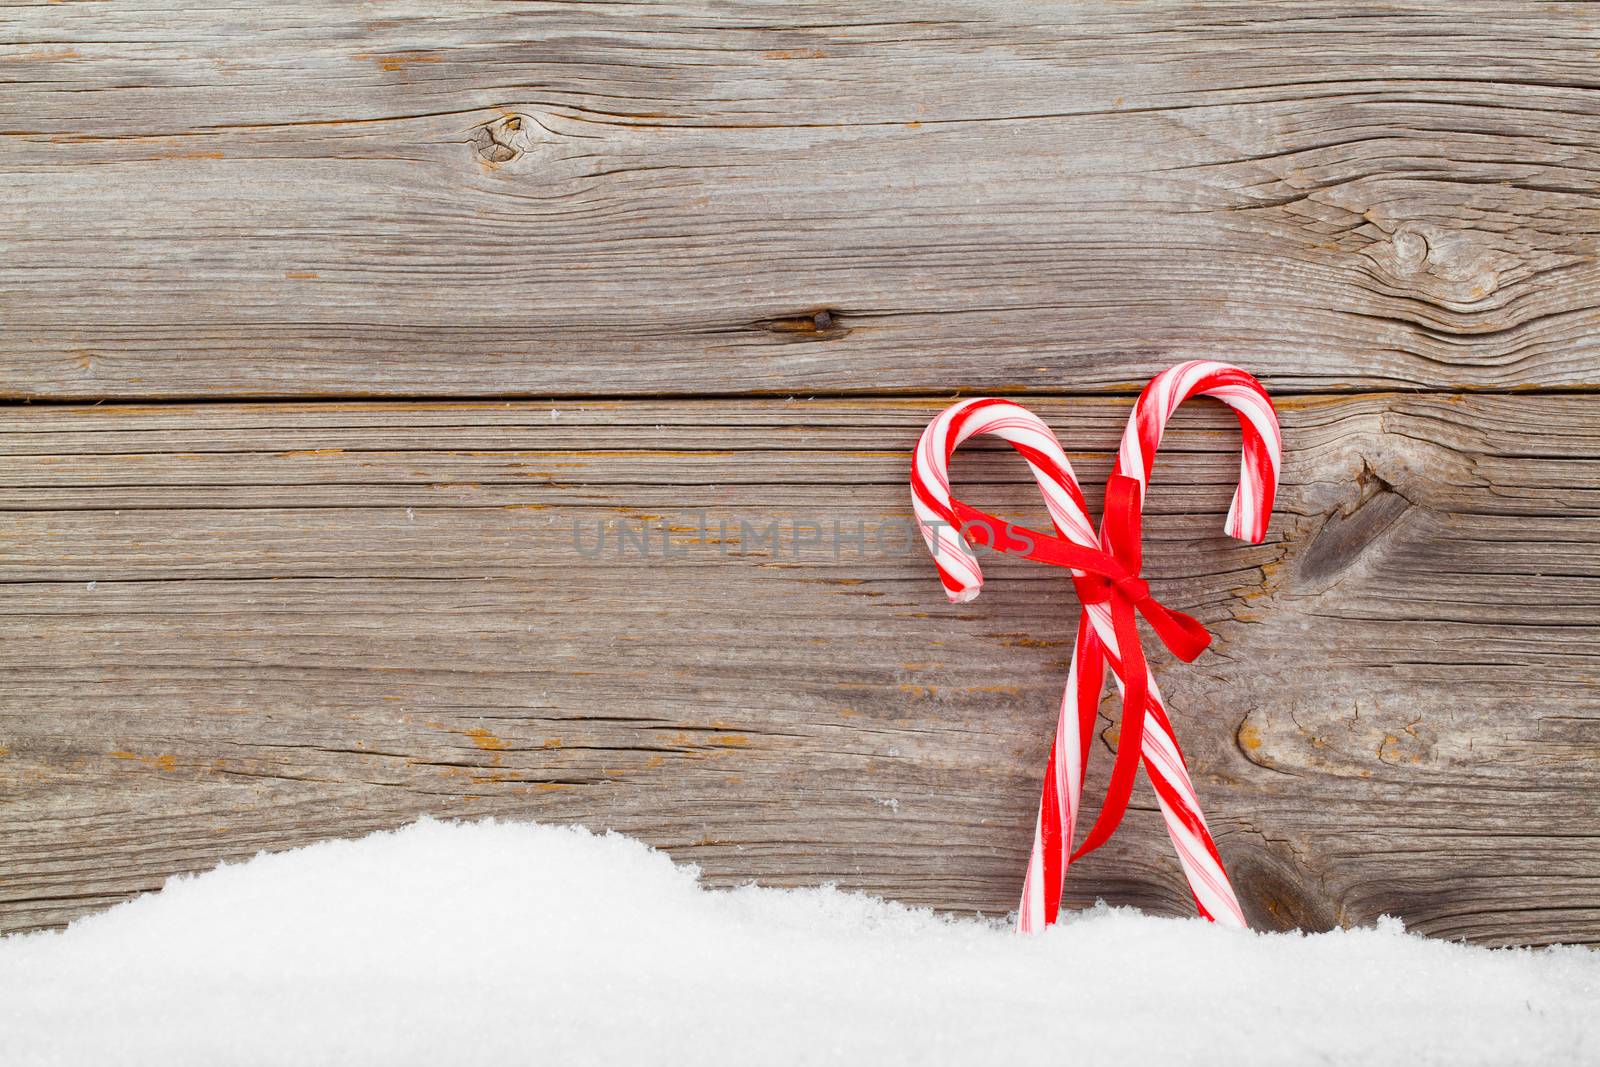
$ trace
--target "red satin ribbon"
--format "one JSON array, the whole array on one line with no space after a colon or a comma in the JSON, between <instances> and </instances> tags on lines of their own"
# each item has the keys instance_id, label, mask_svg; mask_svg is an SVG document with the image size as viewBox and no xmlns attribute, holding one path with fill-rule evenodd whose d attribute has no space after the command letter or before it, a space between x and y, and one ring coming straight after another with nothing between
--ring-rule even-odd
<instances>
[{"instance_id":1,"label":"red satin ribbon","mask_svg":"<svg viewBox=\"0 0 1600 1067\"><path fill-rule=\"evenodd\" d=\"M973 543L1071 570L1081 604L1108 604L1121 662L1123 716L1117 751L1104 804L1086 839L1070 858L1074 861L1104 844L1116 830L1128 806L1142 753L1146 714L1150 714L1149 676L1135 616L1142 615L1166 647L1186 663L1196 658L1208 645L1212 637L1196 619L1158 603L1141 575L1141 487L1136 479L1115 473L1108 480L1101 534L1102 550L1087 548L1057 536L1018 526L952 499L951 504L964 536ZM1080 709L1099 701L1098 657L1093 671L1083 662L1079 693ZM1093 630L1085 609L1079 616L1080 639Z\"/></svg>"}]
</instances>

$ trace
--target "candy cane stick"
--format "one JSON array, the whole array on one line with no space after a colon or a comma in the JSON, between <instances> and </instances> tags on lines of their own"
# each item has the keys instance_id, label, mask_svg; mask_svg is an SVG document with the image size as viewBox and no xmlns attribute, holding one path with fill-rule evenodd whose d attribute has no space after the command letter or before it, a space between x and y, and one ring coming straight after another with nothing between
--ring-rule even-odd
<instances>
[{"instance_id":1,"label":"candy cane stick","mask_svg":"<svg viewBox=\"0 0 1600 1067\"><path fill-rule=\"evenodd\" d=\"M1262 386L1243 370L1212 361L1190 361L1159 374L1140 395L1124 435L1116 472L1136 480L1143 498L1167 421L1184 401L1196 395L1211 396L1231 406L1240 422L1243 439L1240 479L1223 529L1232 537L1259 542L1265 535L1281 462L1281 443L1276 415ZM1148 680L1151 721L1143 738L1142 755L1167 827L1201 915L1225 925L1245 926L1245 920L1210 833L1153 675ZM1121 689L1123 678L1109 614L1104 605L1089 605L1086 611ZM1053 911L1045 910L1044 923L1053 921Z\"/></svg>"},{"instance_id":2,"label":"candy cane stick","mask_svg":"<svg viewBox=\"0 0 1600 1067\"><path fill-rule=\"evenodd\" d=\"M1012 444L1029 463L1057 533L1086 547L1100 548L1100 539L1088 514L1076 476L1052 430L1030 412L1007 400L979 399L955 403L934 419L921 436L912 463L911 480L914 512L951 603L964 603L976 598L983 580L980 564L968 547L953 507L947 465L955 448L974 435L993 434ZM1091 682L1097 695L1103 682L1099 654L1083 655L1086 640L1094 640L1091 631L1081 626L1052 747L1019 915L1019 929L1031 930L1056 913L1082 789L1084 737L1071 721L1079 702L1078 689ZM1091 664L1080 678L1080 661Z\"/></svg>"},{"instance_id":3,"label":"candy cane stick","mask_svg":"<svg viewBox=\"0 0 1600 1067\"><path fill-rule=\"evenodd\" d=\"M1117 472L1137 480L1143 497L1166 424L1180 405L1193 396L1210 396L1228 405L1237 415L1243 439L1239 480L1224 526L1227 535L1254 543L1264 540L1281 468L1281 437L1276 413L1265 390L1254 377L1236 367L1212 361L1188 361L1159 374L1144 388L1127 425L1119 453ZM1207 826L1153 675L1150 682L1153 721L1144 736L1143 763L1154 787L1165 822L1201 914L1219 923L1243 927L1246 923ZM1104 632L1107 624L1096 622L1096 632Z\"/></svg>"}]
</instances>

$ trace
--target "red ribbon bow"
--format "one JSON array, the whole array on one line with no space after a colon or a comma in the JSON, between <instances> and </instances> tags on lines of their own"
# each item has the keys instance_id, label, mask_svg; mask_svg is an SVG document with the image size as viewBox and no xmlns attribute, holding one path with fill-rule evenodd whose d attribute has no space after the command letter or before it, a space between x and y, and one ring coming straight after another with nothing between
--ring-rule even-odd
<instances>
[{"instance_id":1,"label":"red ribbon bow","mask_svg":"<svg viewBox=\"0 0 1600 1067\"><path fill-rule=\"evenodd\" d=\"M1107 795L1096 822L1071 859L1075 860L1103 845L1113 834L1127 809L1141 758L1146 717L1151 709L1147 668L1135 617L1142 614L1165 646L1184 662L1192 662L1212 641L1209 632L1193 617L1166 607L1156 600L1141 575L1142 493L1137 479L1114 473L1108 480L1101 538L1105 551L1077 545L1064 538L1013 524L953 499L951 505L962 526L961 532L974 543L1072 571L1078 598L1083 605L1108 603L1123 667L1122 725ZM1080 632L1091 625L1084 610L1080 618Z\"/></svg>"}]
</instances>

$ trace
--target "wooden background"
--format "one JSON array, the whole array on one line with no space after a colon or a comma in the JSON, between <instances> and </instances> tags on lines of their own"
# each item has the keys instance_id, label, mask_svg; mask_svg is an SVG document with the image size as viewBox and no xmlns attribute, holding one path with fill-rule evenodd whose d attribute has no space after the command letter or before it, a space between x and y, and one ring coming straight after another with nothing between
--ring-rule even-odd
<instances>
[{"instance_id":1,"label":"wooden background","mask_svg":"<svg viewBox=\"0 0 1600 1067\"><path fill-rule=\"evenodd\" d=\"M218 2L196 9L132 1L0 5L0 739L0 930L54 925L225 859L404 823L421 813L570 820L634 833L702 866L713 884L844 885L946 909L1004 912L1014 904L1075 613L1069 584L1043 567L998 561L978 602L948 607L926 557L905 547L907 453L924 422L955 394L1020 395L1057 428L1087 482L1100 483L1138 384L1180 358L1216 355L1254 370L1281 401L1287 450L1281 505L1267 544L1246 547L1220 536L1237 444L1219 410L1184 412L1157 469L1146 555L1159 596L1214 626L1217 646L1193 665L1158 662L1219 845L1254 924L1315 929L1397 915L1422 932L1489 943L1600 942L1600 346L1600 8L1593 4L710 3ZM1069 878L1068 895L1186 914L1191 905L1145 786L1121 834ZM973 501L1034 519L1040 508L1019 462L981 449L957 462ZM653 531L649 553L614 539L620 523ZM1116 738L1109 705L1099 774Z\"/></svg>"}]
</instances>

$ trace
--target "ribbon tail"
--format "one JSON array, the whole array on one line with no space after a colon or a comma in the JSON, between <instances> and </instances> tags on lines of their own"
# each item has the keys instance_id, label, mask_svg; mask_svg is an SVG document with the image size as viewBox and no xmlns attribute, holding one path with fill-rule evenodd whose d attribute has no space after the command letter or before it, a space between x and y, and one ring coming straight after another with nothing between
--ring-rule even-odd
<instances>
[{"instance_id":1,"label":"ribbon tail","mask_svg":"<svg viewBox=\"0 0 1600 1067\"><path fill-rule=\"evenodd\" d=\"M1045 773L1033 847L1018 914L1018 932L1035 932L1057 921L1082 790L1095 712L1104 681L1104 651L1085 612L1080 614L1074 656Z\"/></svg>"},{"instance_id":2,"label":"ribbon tail","mask_svg":"<svg viewBox=\"0 0 1600 1067\"><path fill-rule=\"evenodd\" d=\"M1063 710L1046 769L1039 814L1037 838L1040 853L1039 874L1044 881L1040 889L1043 900L1036 903L1042 910L1042 925L1052 925L1056 921L1064 881L1066 861L1063 835L1070 832L1065 823L1074 806L1073 798L1063 795L1060 763L1063 733L1071 728ZM1024 913L1035 906L1036 902L1028 900L1025 886Z\"/></svg>"},{"instance_id":3,"label":"ribbon tail","mask_svg":"<svg viewBox=\"0 0 1600 1067\"><path fill-rule=\"evenodd\" d=\"M1123 712L1117 751L1105 800L1095 823L1084 842L1070 857L1074 861L1103 845L1116 830L1127 808L1142 756L1145 717L1148 701L1148 670L1140 644L1133 605L1126 598L1119 596L1112 600L1112 617L1122 669L1123 687Z\"/></svg>"},{"instance_id":4,"label":"ribbon tail","mask_svg":"<svg viewBox=\"0 0 1600 1067\"><path fill-rule=\"evenodd\" d=\"M1081 758L1077 782L1080 795L1092 748L1092 737L1101 694L1103 690L1106 659L1106 650L1095 632L1087 610L1080 610L1077 645L1075 651L1079 672L1078 676L1077 705L1079 716L1079 750Z\"/></svg>"}]
</instances>

